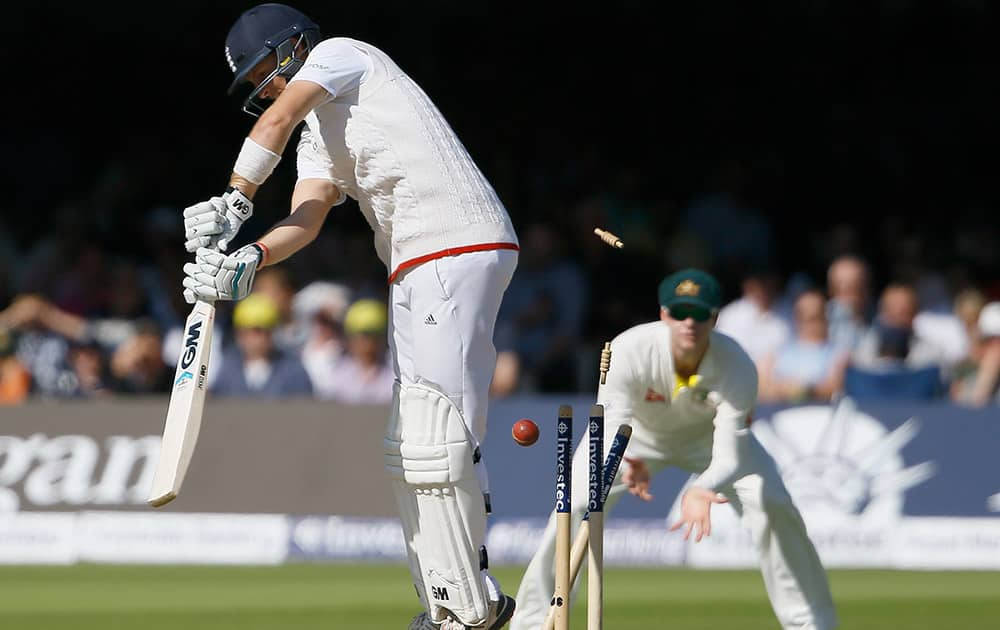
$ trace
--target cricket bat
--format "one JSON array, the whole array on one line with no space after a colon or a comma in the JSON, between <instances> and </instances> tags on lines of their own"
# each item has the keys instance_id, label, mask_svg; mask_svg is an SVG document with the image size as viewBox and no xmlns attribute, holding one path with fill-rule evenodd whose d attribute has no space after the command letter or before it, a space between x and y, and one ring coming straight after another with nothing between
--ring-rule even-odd
<instances>
[{"instance_id":1,"label":"cricket bat","mask_svg":"<svg viewBox=\"0 0 1000 630\"><path fill-rule=\"evenodd\" d=\"M196 445L201 424L207 385L207 379L215 314L214 303L199 300L195 304L185 323L181 350L177 363L164 426L158 462L147 503L154 507L160 507L170 502L178 495Z\"/></svg>"}]
</instances>

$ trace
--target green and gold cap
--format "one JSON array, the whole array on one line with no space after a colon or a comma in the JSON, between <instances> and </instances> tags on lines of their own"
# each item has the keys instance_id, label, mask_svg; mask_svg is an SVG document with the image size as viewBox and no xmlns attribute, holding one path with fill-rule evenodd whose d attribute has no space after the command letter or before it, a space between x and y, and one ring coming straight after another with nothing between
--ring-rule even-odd
<instances>
[{"instance_id":1,"label":"green and gold cap","mask_svg":"<svg viewBox=\"0 0 1000 630\"><path fill-rule=\"evenodd\" d=\"M706 272L698 269L688 268L676 272L663 279L659 285L658 294L660 305L668 310L674 306L685 304L706 309L711 312L715 312L720 308L722 298L720 285L714 277Z\"/></svg>"}]
</instances>

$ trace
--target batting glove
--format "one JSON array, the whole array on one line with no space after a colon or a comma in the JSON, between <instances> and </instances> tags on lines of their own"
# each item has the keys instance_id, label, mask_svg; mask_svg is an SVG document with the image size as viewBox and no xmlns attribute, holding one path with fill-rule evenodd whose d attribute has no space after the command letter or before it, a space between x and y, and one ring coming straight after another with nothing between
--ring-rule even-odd
<instances>
[{"instance_id":1,"label":"batting glove","mask_svg":"<svg viewBox=\"0 0 1000 630\"><path fill-rule=\"evenodd\" d=\"M194 252L199 248L217 245L220 251L226 251L244 222L253 215L253 202L237 188L231 187L220 197L215 197L184 209L185 247L188 252Z\"/></svg>"},{"instance_id":2,"label":"batting glove","mask_svg":"<svg viewBox=\"0 0 1000 630\"><path fill-rule=\"evenodd\" d=\"M208 301L225 300L241 300L250 293L257 268L263 258L263 249L255 243L243 247L228 255L205 248L197 249L195 263L186 263L183 268L185 275L183 281L185 301L191 304L198 300Z\"/></svg>"}]
</instances>

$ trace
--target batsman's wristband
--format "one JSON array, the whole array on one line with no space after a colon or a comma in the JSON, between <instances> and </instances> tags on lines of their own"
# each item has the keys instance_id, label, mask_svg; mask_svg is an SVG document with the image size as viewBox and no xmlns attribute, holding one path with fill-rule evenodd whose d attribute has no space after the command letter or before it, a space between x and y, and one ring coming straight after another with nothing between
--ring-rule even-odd
<instances>
[{"instance_id":1,"label":"batsman's wristband","mask_svg":"<svg viewBox=\"0 0 1000 630\"><path fill-rule=\"evenodd\" d=\"M260 261L258 262L257 269L265 265L267 260L270 256L269 247L258 241L251 244L260 252L261 256Z\"/></svg>"},{"instance_id":2,"label":"batsman's wristband","mask_svg":"<svg viewBox=\"0 0 1000 630\"><path fill-rule=\"evenodd\" d=\"M259 259L256 265L255 269L259 269L263 265L266 258L266 248L258 242L250 243L250 247L252 247L257 251L259 255Z\"/></svg>"},{"instance_id":3,"label":"batsman's wristband","mask_svg":"<svg viewBox=\"0 0 1000 630\"><path fill-rule=\"evenodd\" d=\"M280 160L281 156L255 142L250 137L245 139L233 170L234 173L256 185L262 184L270 175Z\"/></svg>"}]
</instances>

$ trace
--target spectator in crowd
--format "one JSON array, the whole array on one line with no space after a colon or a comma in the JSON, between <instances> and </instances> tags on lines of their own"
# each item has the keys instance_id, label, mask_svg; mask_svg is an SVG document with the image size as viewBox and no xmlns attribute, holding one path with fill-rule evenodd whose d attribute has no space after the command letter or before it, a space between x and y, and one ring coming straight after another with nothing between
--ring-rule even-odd
<instances>
[{"instance_id":1,"label":"spectator in crowd","mask_svg":"<svg viewBox=\"0 0 1000 630\"><path fill-rule=\"evenodd\" d=\"M971 396L972 386L979 371L979 364L987 344L981 334L979 320L982 310L989 301L984 291L976 286L969 286L958 293L954 299L953 310L956 318L959 322L966 340L965 354L956 364L953 369L949 391L949 398L961 404L972 404Z\"/></svg>"},{"instance_id":2,"label":"spectator in crowd","mask_svg":"<svg viewBox=\"0 0 1000 630\"><path fill-rule=\"evenodd\" d=\"M110 359L111 384L115 392L131 394L148 394L167 393L171 390L173 375L172 368L162 360L162 346L163 340L158 326L151 319L137 320L135 333L115 348Z\"/></svg>"},{"instance_id":3,"label":"spectator in crowd","mask_svg":"<svg viewBox=\"0 0 1000 630\"><path fill-rule=\"evenodd\" d=\"M333 378L333 370L346 351L343 326L345 314L351 302L352 291L343 284L325 281L314 281L297 292L293 300L292 308L297 331L296 336L304 339L300 352L302 361L309 375L317 394L321 394L323 390Z\"/></svg>"},{"instance_id":4,"label":"spectator in crowd","mask_svg":"<svg viewBox=\"0 0 1000 630\"><path fill-rule=\"evenodd\" d=\"M940 349L942 356L942 363L949 371L969 355L971 339L961 317L957 311L955 300L949 299L949 305L946 309L939 305L930 309L925 308L921 292L917 289L918 301L922 306L914 319L913 324L915 335L925 340L930 344ZM939 303L944 299L940 297L934 297L935 302Z\"/></svg>"},{"instance_id":5,"label":"spectator in crowd","mask_svg":"<svg viewBox=\"0 0 1000 630\"><path fill-rule=\"evenodd\" d=\"M33 392L43 396L60 397L76 397L102 394L109 391L107 357L121 343L134 333L135 322L123 317L86 318L64 310L40 295L27 294L18 296L10 306L0 313L0 325L19 331L17 351L20 359L32 375Z\"/></svg>"},{"instance_id":6,"label":"spectator in crowd","mask_svg":"<svg viewBox=\"0 0 1000 630\"><path fill-rule=\"evenodd\" d=\"M745 273L741 283L741 296L725 305L719 312L717 329L735 339L744 349L759 368L765 358L776 353L791 337L791 325L777 311L775 307L781 288L780 278L775 270L769 267L756 267Z\"/></svg>"},{"instance_id":7,"label":"spectator in crowd","mask_svg":"<svg viewBox=\"0 0 1000 630\"><path fill-rule=\"evenodd\" d=\"M872 323L872 293L870 269L867 262L857 255L845 254L834 259L827 269L827 318L830 341L837 346L852 352Z\"/></svg>"},{"instance_id":8,"label":"spectator in crowd","mask_svg":"<svg viewBox=\"0 0 1000 630\"><path fill-rule=\"evenodd\" d=\"M973 338L969 357L956 372L950 392L951 399L959 404L979 407L991 404L1000 404L1000 300L986 303L980 310L977 321L977 327Z\"/></svg>"},{"instance_id":9,"label":"spectator in crowd","mask_svg":"<svg viewBox=\"0 0 1000 630\"><path fill-rule=\"evenodd\" d=\"M346 337L346 353L333 365L328 378L317 384L316 393L319 398L351 404L388 404L392 399L395 376L387 345L387 328L388 322L387 305L382 301L366 298L354 302L347 310L343 324Z\"/></svg>"},{"instance_id":10,"label":"spectator in crowd","mask_svg":"<svg viewBox=\"0 0 1000 630\"><path fill-rule=\"evenodd\" d=\"M910 367L905 364L909 343L909 339L905 331L898 329L887 329L882 332L877 352L877 363L862 366L849 362L845 370L843 394L853 399L866 401L877 400L932 400L940 398L946 394L946 384L939 365L927 365L920 367Z\"/></svg>"},{"instance_id":11,"label":"spectator in crowd","mask_svg":"<svg viewBox=\"0 0 1000 630\"><path fill-rule=\"evenodd\" d=\"M970 353L974 344L979 337L979 319L982 309L990 301L979 287L968 287L957 294L954 301L953 310L963 327L966 337L970 343Z\"/></svg>"},{"instance_id":12,"label":"spectator in crowd","mask_svg":"<svg viewBox=\"0 0 1000 630\"><path fill-rule=\"evenodd\" d=\"M20 316L33 323L36 327L75 342L95 341L101 346L103 352L108 353L136 333L136 322L148 316L148 302L135 267L126 261L114 261L108 272L111 282L117 289L100 300L100 305L90 309L88 315L81 315L61 307L54 302L40 295L24 294L15 299L12 309L20 311Z\"/></svg>"},{"instance_id":13,"label":"spectator in crowd","mask_svg":"<svg viewBox=\"0 0 1000 630\"><path fill-rule=\"evenodd\" d=\"M794 328L795 306L799 297L808 290L816 288L816 284L807 272L800 270L790 272L784 282L784 288L774 302L773 309L779 317L788 322Z\"/></svg>"},{"instance_id":14,"label":"spectator in crowd","mask_svg":"<svg viewBox=\"0 0 1000 630\"><path fill-rule=\"evenodd\" d=\"M16 332L0 324L0 405L10 405L24 402L30 396L32 380L30 372L18 359L16 355Z\"/></svg>"},{"instance_id":15,"label":"spectator in crowd","mask_svg":"<svg viewBox=\"0 0 1000 630\"><path fill-rule=\"evenodd\" d=\"M520 359L516 351L499 343L494 373L489 392L490 398L502 398L516 393L518 389L521 371Z\"/></svg>"},{"instance_id":16,"label":"spectator in crowd","mask_svg":"<svg viewBox=\"0 0 1000 630\"><path fill-rule=\"evenodd\" d=\"M19 361L32 376L32 394L39 396L58 396L70 380L71 369L68 364L69 345L66 339L48 329L40 320L40 313L46 303L39 295L18 295L9 306L0 312L0 325L16 334L15 352Z\"/></svg>"},{"instance_id":17,"label":"spectator in crowd","mask_svg":"<svg viewBox=\"0 0 1000 630\"><path fill-rule=\"evenodd\" d=\"M933 342L919 335L913 326L919 307L917 292L911 284L890 283L881 294L875 323L859 342L851 357L845 373L844 394L856 399L934 399L947 395L946 384L951 377L946 370L946 353Z\"/></svg>"},{"instance_id":18,"label":"spectator in crowd","mask_svg":"<svg viewBox=\"0 0 1000 630\"><path fill-rule=\"evenodd\" d=\"M838 348L830 342L826 317L826 298L820 290L810 289L800 294L794 305L794 338L782 346L773 354L766 356L760 368L760 401L765 402L798 403L805 401L829 401L843 387L843 377L849 355L846 350Z\"/></svg>"},{"instance_id":19,"label":"spectator in crowd","mask_svg":"<svg viewBox=\"0 0 1000 630\"><path fill-rule=\"evenodd\" d=\"M304 340L297 329L293 311L293 303L296 292L296 288L290 275L284 267L278 266L271 266L259 270L255 277L254 284L254 291L270 298L278 310L278 321L272 332L275 345L279 348L286 351L299 350Z\"/></svg>"},{"instance_id":20,"label":"spectator in crowd","mask_svg":"<svg viewBox=\"0 0 1000 630\"><path fill-rule=\"evenodd\" d=\"M250 396L274 398L296 396L311 396L313 391L310 379L297 353L280 349L276 346L273 335L280 321L280 310L268 295L254 292L236 304L233 310L233 324L235 343L224 351L218 376L211 388L212 392L221 396Z\"/></svg>"},{"instance_id":21,"label":"spectator in crowd","mask_svg":"<svg viewBox=\"0 0 1000 630\"><path fill-rule=\"evenodd\" d=\"M110 382L110 373L106 356L101 346L94 339L84 339L70 342L67 354L68 363L71 369L66 378L60 385L59 392L60 397L69 398L93 398L110 396L113 392Z\"/></svg>"},{"instance_id":22,"label":"spectator in crowd","mask_svg":"<svg viewBox=\"0 0 1000 630\"><path fill-rule=\"evenodd\" d=\"M917 292L912 285L901 283L891 283L883 289L879 300L877 317L873 326L865 333L852 354L852 362L862 367L875 366L886 360L894 362L900 358L905 366L915 368L935 365L944 368L948 363L949 353L936 342L921 335L915 327L915 322L920 311Z\"/></svg>"},{"instance_id":23,"label":"spectator in crowd","mask_svg":"<svg viewBox=\"0 0 1000 630\"><path fill-rule=\"evenodd\" d=\"M525 227L519 264L499 310L496 338L499 353L516 352L519 372L517 378L518 388L523 391L563 392L576 390L576 348L580 342L587 305L587 285L580 265L561 250L562 239L554 233L551 224L538 222Z\"/></svg>"}]
</instances>

